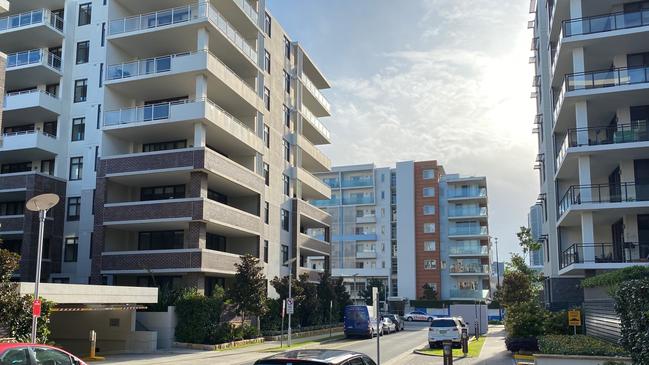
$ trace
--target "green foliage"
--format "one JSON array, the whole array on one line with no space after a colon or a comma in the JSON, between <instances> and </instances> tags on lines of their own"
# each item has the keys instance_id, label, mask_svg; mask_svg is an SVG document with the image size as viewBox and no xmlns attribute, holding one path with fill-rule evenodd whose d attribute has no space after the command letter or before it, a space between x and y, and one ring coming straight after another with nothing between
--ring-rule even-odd
<instances>
[{"instance_id":1,"label":"green foliage","mask_svg":"<svg viewBox=\"0 0 649 365\"><path fill-rule=\"evenodd\" d=\"M526 227L520 227L520 231L516 234L519 240L519 244L523 249L524 254L527 254L529 252L538 250L542 248L541 244L532 238L531 229Z\"/></svg>"},{"instance_id":2,"label":"green foliage","mask_svg":"<svg viewBox=\"0 0 649 365\"><path fill-rule=\"evenodd\" d=\"M636 265L625 268L604 273L587 278L582 281L582 287L586 288L595 287L611 287L623 282L631 280L649 278L649 267Z\"/></svg>"},{"instance_id":3,"label":"green foliage","mask_svg":"<svg viewBox=\"0 0 649 365\"><path fill-rule=\"evenodd\" d=\"M568 325L568 317L566 311L550 312L544 309L542 314L544 315L544 334L549 335L560 335L569 334L570 328Z\"/></svg>"},{"instance_id":4,"label":"green foliage","mask_svg":"<svg viewBox=\"0 0 649 365\"><path fill-rule=\"evenodd\" d=\"M533 337L538 336L544 333L545 320L544 309L535 301L528 301L509 305L505 314L505 327L508 337L518 338L521 337Z\"/></svg>"},{"instance_id":5,"label":"green foliage","mask_svg":"<svg viewBox=\"0 0 649 365\"><path fill-rule=\"evenodd\" d=\"M263 273L263 267L259 265L259 259L249 254L241 257L241 262L235 264L237 271L234 278L232 287L228 290L228 295L235 307L237 312L242 315L242 322L244 321L246 312L258 316L263 315L268 309L266 305L266 279Z\"/></svg>"},{"instance_id":6,"label":"green foliage","mask_svg":"<svg viewBox=\"0 0 649 365\"><path fill-rule=\"evenodd\" d=\"M158 302L147 306L147 311L152 312L166 312L169 306L175 306L178 301L182 298L188 296L194 295L198 295L197 289L193 287L175 288L171 288L167 286L159 287L158 294ZM224 296L221 293L216 295ZM219 287L222 292L223 289Z\"/></svg>"},{"instance_id":7,"label":"green foliage","mask_svg":"<svg viewBox=\"0 0 649 365\"><path fill-rule=\"evenodd\" d=\"M31 310L34 298L32 295L20 296L15 283L10 282L11 277L18 267L19 263L19 256L5 249L0 249L0 327L2 327L7 331L9 336L23 342L30 342L32 321ZM50 333L49 326L51 309L55 304L41 298L41 316L38 321L37 334L37 342L42 343L47 343Z\"/></svg>"},{"instance_id":8,"label":"green foliage","mask_svg":"<svg viewBox=\"0 0 649 365\"><path fill-rule=\"evenodd\" d=\"M365 288L359 294L364 298L366 305L373 305L372 300L372 288L377 287L379 291L379 301L385 298L385 294L386 286L382 280L375 278L371 278L367 280Z\"/></svg>"},{"instance_id":9,"label":"green foliage","mask_svg":"<svg viewBox=\"0 0 649 365\"><path fill-rule=\"evenodd\" d=\"M207 329L207 335L205 344L217 344L256 338L259 337L259 333L256 327L246 324L238 326L226 322L224 323L214 323L209 325Z\"/></svg>"},{"instance_id":10,"label":"green foliage","mask_svg":"<svg viewBox=\"0 0 649 365\"><path fill-rule=\"evenodd\" d=\"M519 303L529 301L534 297L534 292L531 281L529 276L522 272L518 271L507 271L504 276L503 281L501 286L495 295L497 300L506 308Z\"/></svg>"},{"instance_id":11,"label":"green foliage","mask_svg":"<svg viewBox=\"0 0 649 365\"><path fill-rule=\"evenodd\" d=\"M215 340L214 333L219 331L213 327L220 323L220 318L223 311L224 304L224 300L223 296L218 296L207 297L196 292L188 292L176 302L176 313L178 321L175 330L175 336L177 341L181 342L203 344ZM222 294L221 290L218 294Z\"/></svg>"},{"instance_id":12,"label":"green foliage","mask_svg":"<svg viewBox=\"0 0 649 365\"><path fill-rule=\"evenodd\" d=\"M539 348L540 352L546 354L569 355L600 356L628 356L622 347L588 336L582 335L547 335L538 337Z\"/></svg>"},{"instance_id":13,"label":"green foliage","mask_svg":"<svg viewBox=\"0 0 649 365\"><path fill-rule=\"evenodd\" d=\"M614 294L615 304L616 311L620 317L621 323L621 338L620 343L631 355L635 364L649 364L649 278L634 280L626 281L620 284Z\"/></svg>"},{"instance_id":14,"label":"green foliage","mask_svg":"<svg viewBox=\"0 0 649 365\"><path fill-rule=\"evenodd\" d=\"M435 289L428 284L424 284L423 289L423 296L419 299L426 300L436 300L437 298L437 293Z\"/></svg>"}]
</instances>

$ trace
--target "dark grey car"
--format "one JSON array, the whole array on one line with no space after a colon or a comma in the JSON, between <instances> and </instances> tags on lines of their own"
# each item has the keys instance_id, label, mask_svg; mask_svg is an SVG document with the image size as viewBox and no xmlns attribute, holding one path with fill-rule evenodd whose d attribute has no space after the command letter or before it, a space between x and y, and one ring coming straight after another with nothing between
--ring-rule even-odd
<instances>
[{"instance_id":1,"label":"dark grey car","mask_svg":"<svg viewBox=\"0 0 649 365\"><path fill-rule=\"evenodd\" d=\"M297 350L289 351L274 355L267 358L255 361L254 365L277 365L284 364L299 365L377 365L374 361L366 355L361 353L356 352L339 350L315 349L309 350Z\"/></svg>"},{"instance_id":2,"label":"dark grey car","mask_svg":"<svg viewBox=\"0 0 649 365\"><path fill-rule=\"evenodd\" d=\"M397 331L397 332L403 330L404 328L404 322L405 322L403 318L397 314L384 314L382 317L388 318L392 320L392 322L396 325Z\"/></svg>"}]
</instances>

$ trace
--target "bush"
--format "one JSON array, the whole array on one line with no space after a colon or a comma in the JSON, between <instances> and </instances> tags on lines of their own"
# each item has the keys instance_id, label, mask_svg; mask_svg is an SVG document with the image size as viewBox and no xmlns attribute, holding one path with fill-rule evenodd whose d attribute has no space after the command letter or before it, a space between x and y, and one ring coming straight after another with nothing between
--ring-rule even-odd
<instances>
[{"instance_id":1,"label":"bush","mask_svg":"<svg viewBox=\"0 0 649 365\"><path fill-rule=\"evenodd\" d=\"M585 288L590 287L607 287L614 286L623 282L632 280L649 278L649 267L636 265L622 269L612 271L594 276L583 280L581 286Z\"/></svg>"},{"instance_id":2,"label":"bush","mask_svg":"<svg viewBox=\"0 0 649 365\"><path fill-rule=\"evenodd\" d=\"M549 335L560 335L569 334L570 329L568 325L567 311L550 312L544 310L545 314L544 327L544 334Z\"/></svg>"},{"instance_id":3,"label":"bush","mask_svg":"<svg viewBox=\"0 0 649 365\"><path fill-rule=\"evenodd\" d=\"M223 308L223 298L218 296L208 297L192 292L188 292L185 296L179 299L176 304L177 324L175 330L176 341L183 342L201 344L209 343L208 338L212 337L214 330L213 325L219 323Z\"/></svg>"},{"instance_id":4,"label":"bush","mask_svg":"<svg viewBox=\"0 0 649 365\"><path fill-rule=\"evenodd\" d=\"M505 340L507 350L514 353L522 351L534 352L538 351L538 342L536 337L520 337L516 338L512 337L507 337Z\"/></svg>"},{"instance_id":5,"label":"bush","mask_svg":"<svg viewBox=\"0 0 649 365\"><path fill-rule=\"evenodd\" d=\"M502 321L498 320L490 320L489 319L488 324L493 325L502 325L503 323Z\"/></svg>"},{"instance_id":6,"label":"bush","mask_svg":"<svg viewBox=\"0 0 649 365\"><path fill-rule=\"evenodd\" d=\"M649 364L649 279L644 279L627 281L619 285L614 295L616 311L620 317L621 323L621 338L620 343L631 355L635 363L640 364Z\"/></svg>"},{"instance_id":7,"label":"bush","mask_svg":"<svg viewBox=\"0 0 649 365\"><path fill-rule=\"evenodd\" d=\"M516 338L521 338L538 336L544 333L544 327L546 319L545 313L545 309L540 306L536 301L529 301L516 304L510 305L505 314L505 328L509 337Z\"/></svg>"},{"instance_id":8,"label":"bush","mask_svg":"<svg viewBox=\"0 0 649 365\"><path fill-rule=\"evenodd\" d=\"M243 325L242 328L242 334L244 339L253 339L259 337L259 331L258 331L256 326L247 325Z\"/></svg>"},{"instance_id":9,"label":"bush","mask_svg":"<svg viewBox=\"0 0 649 365\"><path fill-rule=\"evenodd\" d=\"M569 355L602 356L628 356L622 347L589 336L581 335L548 335L538 337L538 343L540 352L546 354Z\"/></svg>"}]
</instances>

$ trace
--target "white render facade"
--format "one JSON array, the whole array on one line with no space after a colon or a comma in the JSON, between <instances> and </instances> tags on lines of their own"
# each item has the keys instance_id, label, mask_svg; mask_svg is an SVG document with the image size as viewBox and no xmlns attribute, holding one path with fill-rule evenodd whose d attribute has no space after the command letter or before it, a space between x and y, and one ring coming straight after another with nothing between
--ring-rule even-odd
<instances>
[{"instance_id":1,"label":"white render facade","mask_svg":"<svg viewBox=\"0 0 649 365\"><path fill-rule=\"evenodd\" d=\"M329 117L331 108L321 90L331 85L299 43L293 41L266 10L264 0L226 0L194 2L183 0L22 0L12 1L10 11L0 19L0 50L8 54L8 62L0 180L0 237L9 241L29 260L32 243L18 240L34 227L20 226L28 214L16 207L33 193L56 189L62 199L52 223L47 281L148 286L154 282L197 286L208 291L213 284L227 284L240 254L253 254L264 261L268 279L289 273L284 263L290 257L297 258L293 272L316 280L319 272L306 266L309 257L329 257L329 217L306 201L330 198L330 189L311 174L330 170L330 161L316 146L330 143L330 133L318 118ZM308 229L325 233L321 240L304 234ZM18 189L22 178L37 188Z\"/></svg>"},{"instance_id":2,"label":"white render facade","mask_svg":"<svg viewBox=\"0 0 649 365\"><path fill-rule=\"evenodd\" d=\"M540 170L541 192L539 202L543 208L544 264L546 303L551 306L562 307L582 300L574 287L584 276L638 264L646 266L649 254L649 199L646 195L649 172L649 137L647 133L649 78L647 73L649 48L646 41L649 24L647 20L648 3L640 1L539 0L531 3L530 10L536 17L529 25L535 31L532 46L536 71L534 82L537 104L536 129L539 139L539 154L536 167Z\"/></svg>"}]
</instances>

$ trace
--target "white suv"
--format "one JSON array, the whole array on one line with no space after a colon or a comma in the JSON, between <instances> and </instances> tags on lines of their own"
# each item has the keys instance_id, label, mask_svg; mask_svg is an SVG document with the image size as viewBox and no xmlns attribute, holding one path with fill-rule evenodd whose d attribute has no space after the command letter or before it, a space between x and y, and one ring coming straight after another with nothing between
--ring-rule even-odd
<instances>
[{"instance_id":1,"label":"white suv","mask_svg":"<svg viewBox=\"0 0 649 365\"><path fill-rule=\"evenodd\" d=\"M429 327L428 337L429 347L434 348L438 344L444 341L448 341L449 340L457 344L461 343L462 326L459 319L454 317L449 317L445 318L434 318Z\"/></svg>"}]
</instances>

